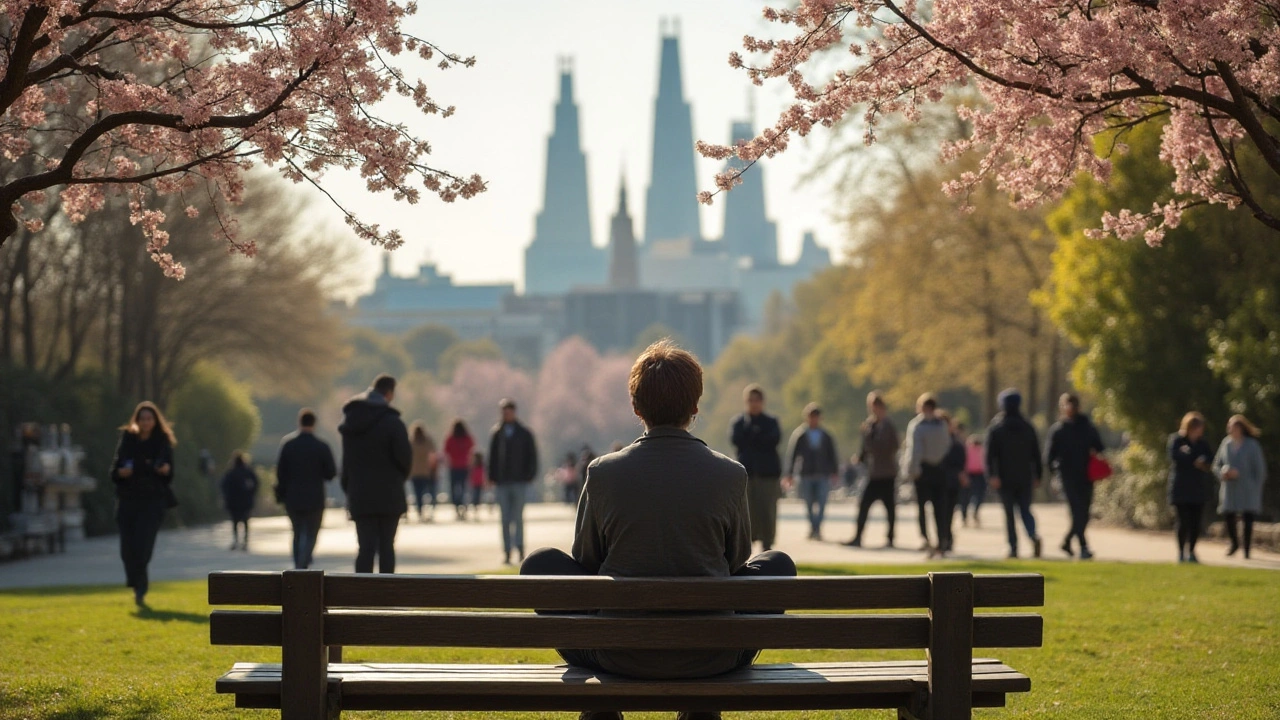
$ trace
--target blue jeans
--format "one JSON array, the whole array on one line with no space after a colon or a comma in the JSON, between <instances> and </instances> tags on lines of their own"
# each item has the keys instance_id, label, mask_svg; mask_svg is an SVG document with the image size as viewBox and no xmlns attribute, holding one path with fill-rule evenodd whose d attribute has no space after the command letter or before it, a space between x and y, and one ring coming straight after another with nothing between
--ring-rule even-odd
<instances>
[{"instance_id":1,"label":"blue jeans","mask_svg":"<svg viewBox=\"0 0 1280 720\"><path fill-rule=\"evenodd\" d=\"M314 550L317 543L319 530L322 524L324 509L320 508L315 510L301 513L290 512L288 516L293 530L293 539L292 550L295 569L308 569L312 563Z\"/></svg>"},{"instance_id":2,"label":"blue jeans","mask_svg":"<svg viewBox=\"0 0 1280 720\"><path fill-rule=\"evenodd\" d=\"M999 492L1004 506L1006 517L1008 540L1011 552L1017 554L1018 540L1015 515L1015 508L1020 514L1028 536L1033 539L1037 538L1035 519L1031 512L1031 503L1033 488L1030 482L1012 488L1002 483Z\"/></svg>"},{"instance_id":3,"label":"blue jeans","mask_svg":"<svg viewBox=\"0 0 1280 720\"><path fill-rule=\"evenodd\" d=\"M466 468L452 468L449 470L450 482L450 498L452 503L459 508L465 507L467 503L467 488L468 478L470 471Z\"/></svg>"},{"instance_id":4,"label":"blue jeans","mask_svg":"<svg viewBox=\"0 0 1280 720\"><path fill-rule=\"evenodd\" d=\"M820 535L820 530L824 517L830 489L830 483L827 476L802 476L800 482L800 495L805 505L806 511L811 527L811 535L816 536Z\"/></svg>"},{"instance_id":5,"label":"blue jeans","mask_svg":"<svg viewBox=\"0 0 1280 720\"><path fill-rule=\"evenodd\" d=\"M527 495L528 484L519 482L496 484L495 492L500 511L500 520L504 552L509 556L514 548L523 557L524 552L524 524L523 513Z\"/></svg>"}]
</instances>

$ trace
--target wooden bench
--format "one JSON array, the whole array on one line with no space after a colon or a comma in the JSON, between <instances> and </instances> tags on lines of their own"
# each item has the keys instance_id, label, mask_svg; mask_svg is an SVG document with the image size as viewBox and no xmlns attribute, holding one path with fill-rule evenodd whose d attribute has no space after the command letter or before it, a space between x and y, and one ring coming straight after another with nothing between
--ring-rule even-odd
<instances>
[{"instance_id":1,"label":"wooden bench","mask_svg":"<svg viewBox=\"0 0 1280 720\"><path fill-rule=\"evenodd\" d=\"M974 613L974 609L1043 606L1044 588L1042 575L975 575L951 572L914 576L692 579L613 579L600 577L443 576L325 574L314 570L277 573L223 572L209 575L209 604L216 606L279 606L272 609L212 611L210 629L213 645L282 647L280 664L238 663L215 683L217 692L235 694L237 708L280 708L283 720L336 718L342 710L545 711L797 710L879 708L898 710L900 718L927 720L971 719L973 707L1003 707L1007 693L1030 691L1030 678L997 661L973 658L974 648L1040 647L1043 620L1037 613ZM474 665L341 663L341 646L414 647L637 649L925 649L926 660L759 665L712 678L671 681L639 680L600 674L564 665ZM535 615L528 608L568 611L581 608L682 612L658 616ZM913 613L727 614L725 610L756 611L763 608L816 611L927 610Z\"/></svg>"}]
</instances>

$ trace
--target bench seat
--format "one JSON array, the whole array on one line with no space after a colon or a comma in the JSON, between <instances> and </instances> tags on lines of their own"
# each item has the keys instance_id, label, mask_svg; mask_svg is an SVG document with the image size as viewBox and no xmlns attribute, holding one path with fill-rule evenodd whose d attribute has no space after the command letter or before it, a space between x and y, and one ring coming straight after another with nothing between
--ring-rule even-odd
<instances>
[{"instance_id":1,"label":"bench seat","mask_svg":"<svg viewBox=\"0 0 1280 720\"><path fill-rule=\"evenodd\" d=\"M906 707L916 704L928 688L928 661L913 661L764 664L710 678L687 680L643 680L603 674L564 665L462 665L458 664L330 663L327 677L330 697L346 710L455 710L566 711L623 709L639 711L848 709L870 707ZM280 708L281 664L238 663L215 683L217 692L235 694L238 708ZM975 659L972 663L972 704L976 707L1003 707L1006 693L1030 691L1030 678L993 659Z\"/></svg>"}]
</instances>

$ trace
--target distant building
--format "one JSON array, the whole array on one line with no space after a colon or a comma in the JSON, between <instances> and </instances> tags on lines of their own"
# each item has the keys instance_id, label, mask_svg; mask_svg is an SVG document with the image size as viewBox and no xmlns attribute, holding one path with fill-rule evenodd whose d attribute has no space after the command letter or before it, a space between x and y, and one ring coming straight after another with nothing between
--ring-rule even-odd
<instances>
[{"instance_id":1,"label":"distant building","mask_svg":"<svg viewBox=\"0 0 1280 720\"><path fill-rule=\"evenodd\" d=\"M776 223L768 219L766 214L762 165L758 165L741 176L741 184L723 196L724 211L724 229L721 241L725 253L734 258L749 258L753 268L766 268L778 265L778 247ZM731 145L741 140L751 140L755 135L751 122L734 122L731 131ZM742 167L742 162L732 157L725 169L730 170Z\"/></svg>"},{"instance_id":2,"label":"distant building","mask_svg":"<svg viewBox=\"0 0 1280 720\"><path fill-rule=\"evenodd\" d=\"M662 292L650 290L601 289L574 290L564 297L564 336L581 336L602 352L629 350L642 332L656 324L666 326L685 340L690 350L706 361L714 361L739 325L737 293L729 291Z\"/></svg>"},{"instance_id":3,"label":"distant building","mask_svg":"<svg viewBox=\"0 0 1280 720\"><path fill-rule=\"evenodd\" d=\"M627 194L624 178L620 183L618 207L612 219L609 244L610 258L609 284L611 288L623 289L636 288L639 284L638 250L632 220L627 207Z\"/></svg>"},{"instance_id":4,"label":"distant building","mask_svg":"<svg viewBox=\"0 0 1280 720\"><path fill-rule=\"evenodd\" d=\"M449 275L441 274L434 263L423 263L415 277L398 277L391 274L389 254L384 259L382 274L377 278L373 292L357 300L350 319L353 324L391 333L401 333L425 324L439 324L452 328L463 338L489 337L493 320L501 309L503 298L515 291L512 283L481 285L455 285Z\"/></svg>"},{"instance_id":5,"label":"distant building","mask_svg":"<svg viewBox=\"0 0 1280 720\"><path fill-rule=\"evenodd\" d=\"M686 238L698 243L702 239L700 226L695 169L691 105L684 99L676 21L664 23L661 44L658 93L655 102L652 154L651 180L646 197L644 233L646 243L657 240Z\"/></svg>"},{"instance_id":6,"label":"distant building","mask_svg":"<svg viewBox=\"0 0 1280 720\"><path fill-rule=\"evenodd\" d=\"M579 113L573 95L572 72L567 66L562 66L560 77L560 96L555 108L553 131L547 142L547 157L543 209L536 217L534 239L525 251L525 292L532 294L557 294L582 286L599 286L606 281L607 261L605 250L593 244L590 224L585 155L580 146Z\"/></svg>"}]
</instances>

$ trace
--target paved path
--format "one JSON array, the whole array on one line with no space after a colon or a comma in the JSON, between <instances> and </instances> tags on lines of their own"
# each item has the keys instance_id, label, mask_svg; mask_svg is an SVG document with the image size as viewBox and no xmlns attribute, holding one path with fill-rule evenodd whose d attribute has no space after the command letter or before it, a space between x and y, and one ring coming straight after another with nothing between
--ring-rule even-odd
<instances>
[{"instance_id":1,"label":"paved path","mask_svg":"<svg viewBox=\"0 0 1280 720\"><path fill-rule=\"evenodd\" d=\"M203 578L211 571L228 569L279 570L289 566L291 536L286 518L255 518L250 552L229 551L229 525L167 531L161 534L151 568L152 581ZM832 502L828 510L824 542L809 542L802 504L785 500L781 507L777 548L791 554L800 563L828 563L899 564L925 561L925 554L916 550L920 543L914 507L899 506L896 549L883 549L885 526L881 506L876 506L864 540L868 549L850 549L839 544L852 536L853 503L849 500ZM454 521L452 508L441 506L436 523L403 523L397 538L397 571L417 573L471 573L492 571L501 567L500 537L495 513L482 509L479 521ZM106 536L71 545L66 553L0 564L0 589L70 585L123 584L116 538ZM1171 562L1177 557L1173 535L1092 526L1088 534L1098 560L1133 562ZM983 506L982 528L956 527L956 559L1002 561L1007 553L1002 509L996 503ZM573 511L567 506L541 504L526 507L526 546L530 549L551 545L568 548L573 536ZM327 512L316 552L316 567L333 571L350 571L355 553L354 527L340 509ZM1058 548L1069 521L1064 505L1036 505L1035 511L1045 543L1045 558L1067 560ZM1225 557L1225 543L1204 540L1198 551L1201 560L1208 564L1280 569L1280 554L1256 551L1252 560ZM1030 545L1023 536L1020 548L1024 557L1030 555Z\"/></svg>"}]
</instances>

